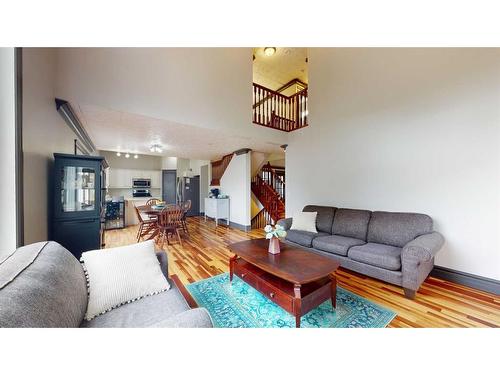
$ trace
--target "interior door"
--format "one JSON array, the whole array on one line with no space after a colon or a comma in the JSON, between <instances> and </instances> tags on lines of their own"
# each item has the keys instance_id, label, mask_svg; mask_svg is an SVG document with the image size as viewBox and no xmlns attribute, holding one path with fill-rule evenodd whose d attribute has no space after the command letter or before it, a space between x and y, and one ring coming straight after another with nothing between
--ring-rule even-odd
<instances>
[{"instance_id":1,"label":"interior door","mask_svg":"<svg viewBox=\"0 0 500 375\"><path fill-rule=\"evenodd\" d=\"M208 196L209 189L208 170L208 165L205 165L201 167L200 172L200 214L203 214L205 211L205 200Z\"/></svg>"},{"instance_id":2,"label":"interior door","mask_svg":"<svg viewBox=\"0 0 500 375\"><path fill-rule=\"evenodd\" d=\"M162 200L169 204L176 204L176 170L162 170Z\"/></svg>"},{"instance_id":3,"label":"interior door","mask_svg":"<svg viewBox=\"0 0 500 375\"><path fill-rule=\"evenodd\" d=\"M189 177L185 177L185 188L184 199L185 201L190 200L192 201L191 209L188 211L187 216L198 216L200 213L200 176Z\"/></svg>"}]
</instances>

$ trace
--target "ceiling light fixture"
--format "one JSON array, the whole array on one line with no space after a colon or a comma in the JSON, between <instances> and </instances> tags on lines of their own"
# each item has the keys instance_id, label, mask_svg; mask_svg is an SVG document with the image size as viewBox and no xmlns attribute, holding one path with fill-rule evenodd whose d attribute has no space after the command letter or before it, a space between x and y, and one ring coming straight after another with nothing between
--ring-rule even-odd
<instances>
[{"instance_id":1,"label":"ceiling light fixture","mask_svg":"<svg viewBox=\"0 0 500 375\"><path fill-rule=\"evenodd\" d=\"M130 156L129 152L128 154L127 152L125 155L125 158L129 158Z\"/></svg>"},{"instance_id":2,"label":"ceiling light fixture","mask_svg":"<svg viewBox=\"0 0 500 375\"><path fill-rule=\"evenodd\" d=\"M120 157L122 155L120 154L122 153L118 152L117 151L116 156Z\"/></svg>"},{"instance_id":3,"label":"ceiling light fixture","mask_svg":"<svg viewBox=\"0 0 500 375\"><path fill-rule=\"evenodd\" d=\"M276 52L276 48L274 47L265 47L264 50L264 54L267 56L273 56Z\"/></svg>"},{"instance_id":4,"label":"ceiling light fixture","mask_svg":"<svg viewBox=\"0 0 500 375\"><path fill-rule=\"evenodd\" d=\"M162 146L158 144L152 144L150 148L150 152L157 153L162 153Z\"/></svg>"},{"instance_id":5,"label":"ceiling light fixture","mask_svg":"<svg viewBox=\"0 0 500 375\"><path fill-rule=\"evenodd\" d=\"M134 159L138 159L138 155L136 153L134 156Z\"/></svg>"}]
</instances>

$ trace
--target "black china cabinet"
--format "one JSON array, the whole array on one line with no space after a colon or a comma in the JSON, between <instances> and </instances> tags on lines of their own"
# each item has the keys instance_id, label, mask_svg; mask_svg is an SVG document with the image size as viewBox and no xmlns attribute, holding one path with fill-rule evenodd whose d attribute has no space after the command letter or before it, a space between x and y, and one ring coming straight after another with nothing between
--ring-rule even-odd
<instances>
[{"instance_id":1,"label":"black china cabinet","mask_svg":"<svg viewBox=\"0 0 500 375\"><path fill-rule=\"evenodd\" d=\"M94 156L63 154L57 153L53 155L55 159L54 174L54 204L52 228L52 239L65 247L78 259L83 251L98 249L104 246L103 240L105 217L105 174L104 170L107 166L104 157Z\"/></svg>"}]
</instances>

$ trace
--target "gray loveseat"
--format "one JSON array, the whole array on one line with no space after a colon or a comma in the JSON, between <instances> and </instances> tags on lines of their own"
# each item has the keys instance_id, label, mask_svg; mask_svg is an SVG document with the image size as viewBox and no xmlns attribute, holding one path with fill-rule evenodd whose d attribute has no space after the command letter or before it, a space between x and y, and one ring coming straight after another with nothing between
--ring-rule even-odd
<instances>
[{"instance_id":1,"label":"gray loveseat","mask_svg":"<svg viewBox=\"0 0 500 375\"><path fill-rule=\"evenodd\" d=\"M286 241L323 255L339 260L342 267L404 287L405 297L414 298L417 291L432 269L434 264L434 257L444 243L444 239L441 234L433 230L433 221L428 215L413 213L373 212L366 210L351 209L322 206L309 205L304 207L303 211L310 212L317 212L316 226L318 233L290 230L292 218L283 219L278 221L288 232Z\"/></svg>"},{"instance_id":2,"label":"gray loveseat","mask_svg":"<svg viewBox=\"0 0 500 375\"><path fill-rule=\"evenodd\" d=\"M87 305L86 279L81 265L71 253L56 242L41 242L19 248L0 263L0 327L149 327L212 327L212 321L207 311L202 308L191 309L173 281L169 278L170 290L126 304L88 321L83 320ZM167 255L162 252L157 254L162 271L168 280Z\"/></svg>"}]
</instances>

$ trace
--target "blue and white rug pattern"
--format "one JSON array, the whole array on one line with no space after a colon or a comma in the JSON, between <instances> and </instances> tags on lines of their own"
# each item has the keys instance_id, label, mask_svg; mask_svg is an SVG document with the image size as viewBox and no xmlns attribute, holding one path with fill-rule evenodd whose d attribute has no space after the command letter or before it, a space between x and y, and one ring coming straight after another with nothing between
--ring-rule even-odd
<instances>
[{"instance_id":1,"label":"blue and white rug pattern","mask_svg":"<svg viewBox=\"0 0 500 375\"><path fill-rule=\"evenodd\" d=\"M295 327L295 318L252 287L235 276L230 284L228 272L219 275L190 284L186 286L189 291L200 307L205 307L209 312L216 327L233 328L288 328ZM301 327L332 328L379 328L386 327L396 315L394 312L342 288L337 287L337 308L334 310L329 299L316 308L305 315L301 319Z\"/></svg>"}]
</instances>

